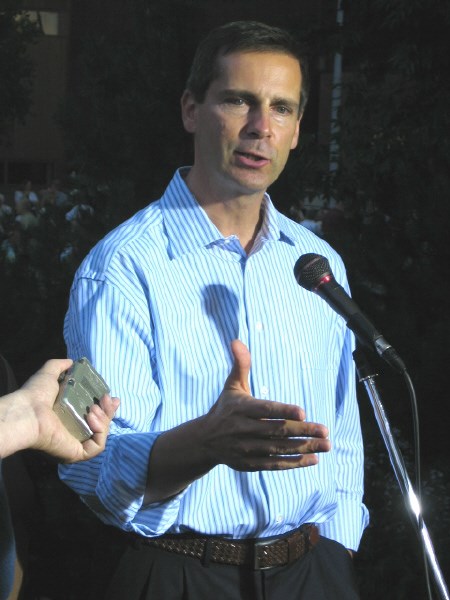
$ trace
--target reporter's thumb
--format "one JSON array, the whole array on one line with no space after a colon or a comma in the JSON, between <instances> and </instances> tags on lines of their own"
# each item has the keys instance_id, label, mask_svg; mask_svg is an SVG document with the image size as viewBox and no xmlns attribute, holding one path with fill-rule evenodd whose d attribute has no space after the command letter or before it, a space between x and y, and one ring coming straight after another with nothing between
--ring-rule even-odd
<instances>
[{"instance_id":1,"label":"reporter's thumb","mask_svg":"<svg viewBox=\"0 0 450 600\"><path fill-rule=\"evenodd\" d=\"M234 359L233 365L225 385L226 388L239 389L244 391L250 394L250 389L248 381L251 364L251 357L250 352L246 346L240 340L236 339L231 342L231 349Z\"/></svg>"}]
</instances>

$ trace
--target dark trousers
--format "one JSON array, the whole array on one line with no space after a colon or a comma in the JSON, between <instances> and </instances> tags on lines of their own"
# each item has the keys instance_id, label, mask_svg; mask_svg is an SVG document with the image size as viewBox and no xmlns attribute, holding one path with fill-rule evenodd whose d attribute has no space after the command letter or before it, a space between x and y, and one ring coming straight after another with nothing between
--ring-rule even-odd
<instances>
[{"instance_id":1,"label":"dark trousers","mask_svg":"<svg viewBox=\"0 0 450 600\"><path fill-rule=\"evenodd\" d=\"M107 585L102 585L102 593L97 589L95 599L116 600L321 600L358 600L359 596L351 557L343 546L327 538L320 538L318 544L305 556L287 566L257 571L245 567L237 567L212 563L206 566L199 560L146 546L138 542L127 545L119 560Z\"/></svg>"}]
</instances>

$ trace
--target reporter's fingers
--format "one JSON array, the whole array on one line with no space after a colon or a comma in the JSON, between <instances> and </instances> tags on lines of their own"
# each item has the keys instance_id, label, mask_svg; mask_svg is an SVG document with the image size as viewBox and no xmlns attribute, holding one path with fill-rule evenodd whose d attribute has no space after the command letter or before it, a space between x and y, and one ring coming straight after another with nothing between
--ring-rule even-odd
<instances>
[{"instance_id":1,"label":"reporter's fingers","mask_svg":"<svg viewBox=\"0 0 450 600\"><path fill-rule=\"evenodd\" d=\"M64 359L51 359L45 362L43 366L39 369L38 373L48 374L57 377L72 366L73 362L69 357Z\"/></svg>"},{"instance_id":2,"label":"reporter's fingers","mask_svg":"<svg viewBox=\"0 0 450 600\"><path fill-rule=\"evenodd\" d=\"M94 433L103 433L107 434L110 423L118 407L120 402L119 398L108 396L110 395L104 395L100 401L99 405L93 405L88 413L87 418L88 423Z\"/></svg>"},{"instance_id":3,"label":"reporter's fingers","mask_svg":"<svg viewBox=\"0 0 450 600\"><path fill-rule=\"evenodd\" d=\"M112 417L113 418L116 411L120 403L120 399L116 397L112 397L106 394L100 399L100 404L99 404L101 408L111 421Z\"/></svg>"},{"instance_id":4,"label":"reporter's fingers","mask_svg":"<svg viewBox=\"0 0 450 600\"><path fill-rule=\"evenodd\" d=\"M71 367L73 361L70 359L50 359L24 383L22 387L28 390L32 390L37 393L42 394L46 394L53 393L54 388L57 393L58 385L58 380L61 374Z\"/></svg>"}]
</instances>

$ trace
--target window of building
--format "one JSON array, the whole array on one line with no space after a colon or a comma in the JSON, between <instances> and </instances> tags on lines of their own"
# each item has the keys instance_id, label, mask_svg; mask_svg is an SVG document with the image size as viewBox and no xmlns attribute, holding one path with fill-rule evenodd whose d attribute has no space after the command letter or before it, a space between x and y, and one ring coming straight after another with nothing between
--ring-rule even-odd
<instances>
[{"instance_id":1,"label":"window of building","mask_svg":"<svg viewBox=\"0 0 450 600\"><path fill-rule=\"evenodd\" d=\"M27 11L27 15L28 15L31 21L38 23L39 27L41 31L44 35L53 36L60 35L60 24L59 13L54 11Z\"/></svg>"}]
</instances>

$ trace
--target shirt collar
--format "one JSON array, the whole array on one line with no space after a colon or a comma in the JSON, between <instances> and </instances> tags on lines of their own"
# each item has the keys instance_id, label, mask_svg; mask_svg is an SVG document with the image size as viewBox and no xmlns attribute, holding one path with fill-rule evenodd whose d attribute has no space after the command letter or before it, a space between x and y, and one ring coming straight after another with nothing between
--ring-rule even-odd
<instances>
[{"instance_id":1,"label":"shirt collar","mask_svg":"<svg viewBox=\"0 0 450 600\"><path fill-rule=\"evenodd\" d=\"M184 177L188 173L189 167L183 167L177 170L175 174L161 199L161 208L165 227L168 237L173 258L195 251L200 248L221 243L226 239L211 221L204 210L198 203L186 185ZM290 236L280 230L280 215L273 205L267 192L263 199L264 220L255 242L255 251L266 242L283 241L291 242Z\"/></svg>"}]
</instances>

